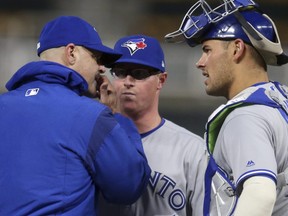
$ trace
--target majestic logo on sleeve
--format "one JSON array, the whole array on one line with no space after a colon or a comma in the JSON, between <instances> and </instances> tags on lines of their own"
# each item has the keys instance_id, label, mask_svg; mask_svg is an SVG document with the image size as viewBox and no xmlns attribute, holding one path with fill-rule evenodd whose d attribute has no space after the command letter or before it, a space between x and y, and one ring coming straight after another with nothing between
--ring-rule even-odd
<instances>
[{"instance_id":1,"label":"majestic logo on sleeve","mask_svg":"<svg viewBox=\"0 0 288 216\"><path fill-rule=\"evenodd\" d=\"M131 56L136 52L141 49L145 49L147 46L146 42L145 44L145 39L143 38L139 38L137 39L131 39L121 45L122 47L126 47L130 52Z\"/></svg>"},{"instance_id":2,"label":"majestic logo on sleeve","mask_svg":"<svg viewBox=\"0 0 288 216\"><path fill-rule=\"evenodd\" d=\"M247 162L246 167L250 167L255 165L255 163L251 160Z\"/></svg>"}]
</instances>

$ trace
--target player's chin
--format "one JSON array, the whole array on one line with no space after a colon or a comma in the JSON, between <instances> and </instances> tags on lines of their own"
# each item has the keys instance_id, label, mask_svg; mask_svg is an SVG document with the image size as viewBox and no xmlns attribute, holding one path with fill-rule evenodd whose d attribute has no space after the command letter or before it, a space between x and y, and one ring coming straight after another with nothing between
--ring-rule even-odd
<instances>
[{"instance_id":1,"label":"player's chin","mask_svg":"<svg viewBox=\"0 0 288 216\"><path fill-rule=\"evenodd\" d=\"M206 86L205 91L206 89L206 94L210 96L217 96L215 97L221 96L225 96L225 94L223 94L223 91L218 90L220 89L211 88L207 88Z\"/></svg>"},{"instance_id":2,"label":"player's chin","mask_svg":"<svg viewBox=\"0 0 288 216\"><path fill-rule=\"evenodd\" d=\"M207 95L214 96L215 96L215 90L211 88L210 89L208 85L206 85L205 90Z\"/></svg>"},{"instance_id":3,"label":"player's chin","mask_svg":"<svg viewBox=\"0 0 288 216\"><path fill-rule=\"evenodd\" d=\"M120 97L120 101L124 103L133 103L135 100L135 96L131 95L129 95L121 94Z\"/></svg>"},{"instance_id":4,"label":"player's chin","mask_svg":"<svg viewBox=\"0 0 288 216\"><path fill-rule=\"evenodd\" d=\"M137 105L135 101L128 98L120 98L120 101L119 101L121 105L124 109L132 109L132 110L138 107L137 106Z\"/></svg>"},{"instance_id":5,"label":"player's chin","mask_svg":"<svg viewBox=\"0 0 288 216\"><path fill-rule=\"evenodd\" d=\"M135 115L135 113L139 113L136 107L132 105L130 105L130 106L126 104L127 105L123 105L121 108L122 111L127 114L131 115Z\"/></svg>"}]
</instances>

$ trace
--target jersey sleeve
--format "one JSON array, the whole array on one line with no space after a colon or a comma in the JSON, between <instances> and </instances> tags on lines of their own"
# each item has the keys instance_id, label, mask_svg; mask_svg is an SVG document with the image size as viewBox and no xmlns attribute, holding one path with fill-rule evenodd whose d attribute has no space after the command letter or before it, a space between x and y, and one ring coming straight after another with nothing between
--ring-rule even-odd
<instances>
[{"instance_id":1,"label":"jersey sleeve","mask_svg":"<svg viewBox=\"0 0 288 216\"><path fill-rule=\"evenodd\" d=\"M233 172L234 180L237 186L237 190L241 190L243 182L248 178L252 176L264 176L270 178L276 182L277 165L274 153L273 140L273 136L270 123L261 115L259 115L255 112L249 111L249 107L245 107L247 108L235 110L231 116L228 116L222 128L224 139L223 143L224 145L222 153L227 159L227 163L231 166L230 168ZM264 108L262 105L262 113ZM265 110L269 112L269 108Z\"/></svg>"},{"instance_id":2,"label":"jersey sleeve","mask_svg":"<svg viewBox=\"0 0 288 216\"><path fill-rule=\"evenodd\" d=\"M92 159L92 173L95 183L107 201L115 203L128 204L135 202L147 185L150 174L151 171L144 153L140 136L131 120L119 114L113 115L110 111L104 110L100 116L99 116L95 125L93 134L90 140L90 146L95 146L89 150L91 150L90 155Z\"/></svg>"}]
</instances>

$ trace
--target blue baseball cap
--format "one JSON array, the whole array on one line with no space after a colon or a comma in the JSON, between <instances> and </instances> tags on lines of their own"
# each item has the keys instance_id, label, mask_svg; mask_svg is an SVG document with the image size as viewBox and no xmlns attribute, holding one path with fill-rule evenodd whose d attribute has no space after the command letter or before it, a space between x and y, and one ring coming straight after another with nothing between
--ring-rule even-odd
<instances>
[{"instance_id":1,"label":"blue baseball cap","mask_svg":"<svg viewBox=\"0 0 288 216\"><path fill-rule=\"evenodd\" d=\"M101 64L106 65L111 64L120 58L121 54L116 52L112 49L108 47L103 45L100 37L95 28L88 23L84 20L78 17L74 16L61 16L47 23L42 30L37 45L37 51L38 57L44 51L48 49L53 48L64 46L70 43L74 43L76 45L82 46L92 51L97 51L102 53Z\"/></svg>"},{"instance_id":2,"label":"blue baseball cap","mask_svg":"<svg viewBox=\"0 0 288 216\"><path fill-rule=\"evenodd\" d=\"M115 64L120 63L130 63L139 64L151 67L160 70L161 72L165 72L165 63L164 54L159 42L155 38L144 35L133 35L131 36L123 37L117 41L114 47L114 51L121 53L122 55L111 67Z\"/></svg>"}]
</instances>

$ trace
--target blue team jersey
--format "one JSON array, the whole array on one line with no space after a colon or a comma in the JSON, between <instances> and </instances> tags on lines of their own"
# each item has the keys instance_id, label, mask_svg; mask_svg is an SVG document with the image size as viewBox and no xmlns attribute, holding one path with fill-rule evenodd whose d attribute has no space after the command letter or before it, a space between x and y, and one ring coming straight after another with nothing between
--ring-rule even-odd
<instances>
[{"instance_id":1,"label":"blue team jersey","mask_svg":"<svg viewBox=\"0 0 288 216\"><path fill-rule=\"evenodd\" d=\"M0 100L0 215L86 215L97 215L97 196L100 192L108 201L127 204L135 201L146 187L150 173L150 169L143 151L141 140L136 128L131 121L119 114L113 115L108 107L96 101L80 95L87 90L87 83L79 74L68 68L56 63L43 61L39 62L31 62L20 69L6 85L9 92L2 94Z\"/></svg>"}]
</instances>

